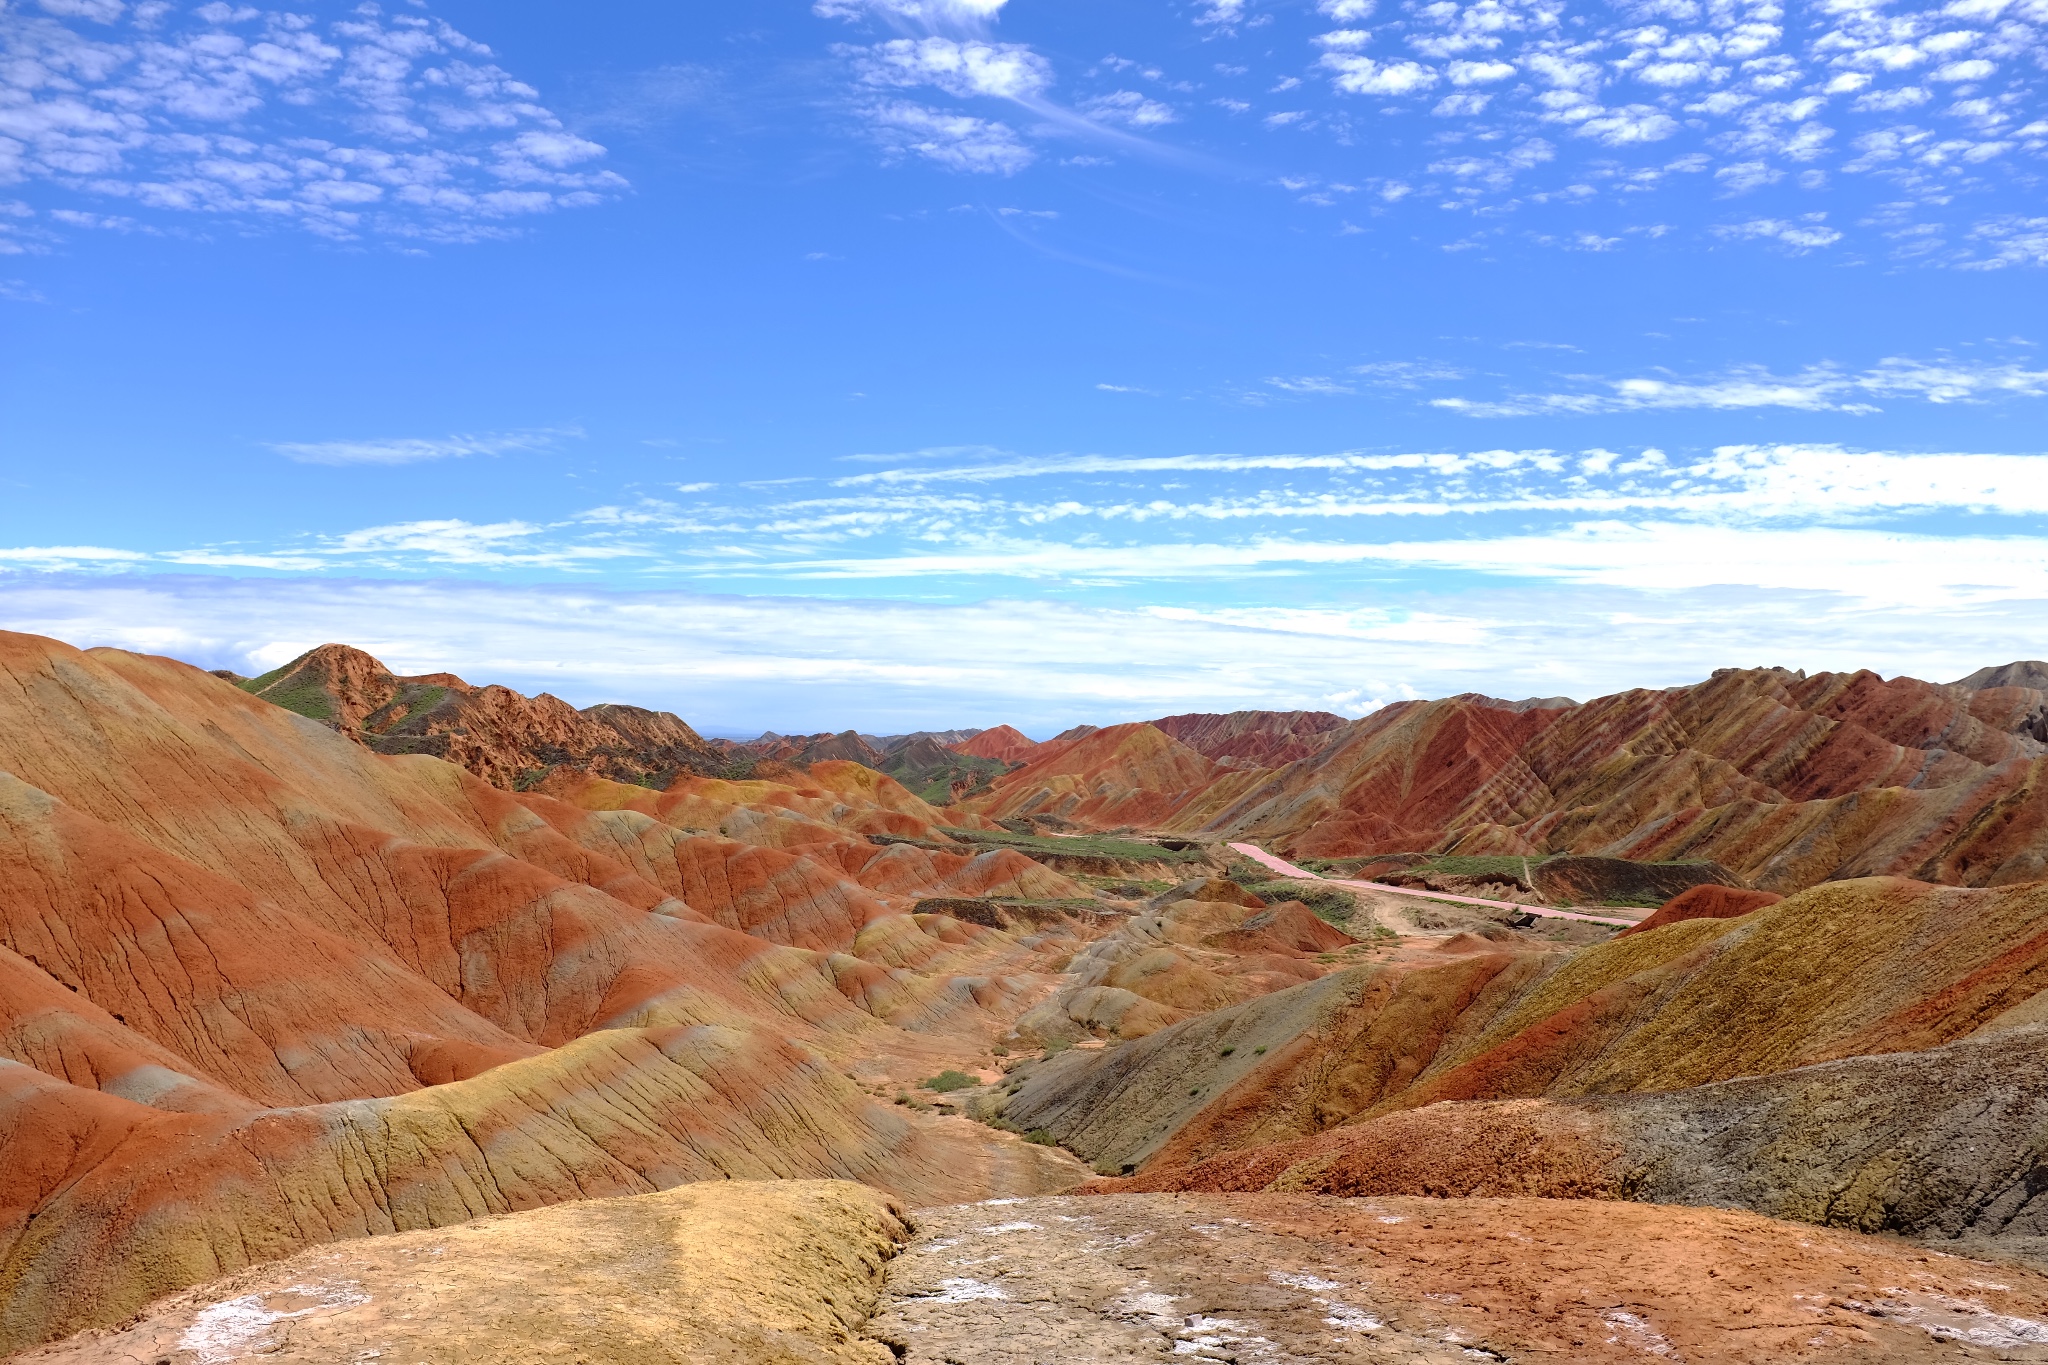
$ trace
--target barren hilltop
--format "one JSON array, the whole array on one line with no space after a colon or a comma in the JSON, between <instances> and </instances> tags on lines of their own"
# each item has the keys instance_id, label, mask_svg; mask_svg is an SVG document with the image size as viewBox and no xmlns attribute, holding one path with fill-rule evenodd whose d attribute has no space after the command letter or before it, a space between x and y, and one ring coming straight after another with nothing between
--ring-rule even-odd
<instances>
[{"instance_id":1,"label":"barren hilltop","mask_svg":"<svg viewBox=\"0 0 2048 1365\"><path fill-rule=\"evenodd\" d=\"M1010 727L704 740L683 717L392 670L336 643L251 680L157 658L0 632L0 1351L37 1361L1085 1362L1173 1356L1245 1361L2048 1360L2048 664L1994 665L1953 683L1734 668L1688 687L1514 702L1473 695L1391 706L1366 716L1253 711L1084 727L1041 743Z\"/></svg>"}]
</instances>

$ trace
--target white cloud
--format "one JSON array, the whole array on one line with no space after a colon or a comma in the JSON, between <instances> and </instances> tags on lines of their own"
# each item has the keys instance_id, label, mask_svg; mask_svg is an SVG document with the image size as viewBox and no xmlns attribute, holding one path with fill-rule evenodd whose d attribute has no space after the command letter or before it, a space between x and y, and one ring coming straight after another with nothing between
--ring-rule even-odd
<instances>
[{"instance_id":1,"label":"white cloud","mask_svg":"<svg viewBox=\"0 0 2048 1365\"><path fill-rule=\"evenodd\" d=\"M582 434L574 429L545 429L481 435L457 435L439 438L410 438L271 443L269 448L297 462L322 465L396 465L475 455L493 455L516 451L540 451L553 448L562 437Z\"/></svg>"},{"instance_id":2,"label":"white cloud","mask_svg":"<svg viewBox=\"0 0 2048 1365\"><path fill-rule=\"evenodd\" d=\"M146 561L150 556L137 551L95 546L26 546L22 547L0 547L0 564L47 569L73 568L88 565L109 565L134 564Z\"/></svg>"},{"instance_id":3,"label":"white cloud","mask_svg":"<svg viewBox=\"0 0 2048 1365\"><path fill-rule=\"evenodd\" d=\"M1481 61L1457 60L1449 63L1445 71L1453 84L1461 87L1475 84L1494 83L1514 75L1516 70L1512 64L1498 61Z\"/></svg>"},{"instance_id":4,"label":"white cloud","mask_svg":"<svg viewBox=\"0 0 2048 1365\"><path fill-rule=\"evenodd\" d=\"M1033 50L1023 44L957 40L935 36L918 39L897 39L864 49L850 49L863 82L873 86L913 87L930 85L959 97L986 96L1019 100L1040 93L1052 83L1051 66Z\"/></svg>"},{"instance_id":5,"label":"white cloud","mask_svg":"<svg viewBox=\"0 0 2048 1365\"><path fill-rule=\"evenodd\" d=\"M1391 136L1376 143L1391 159L1369 183L1406 186L1414 204L1484 216L1567 203L1615 207L1616 197L1662 191L1676 172L1711 172L1724 194L1748 194L1773 186L1842 194L1855 187L1840 172L1886 176L1927 215L1966 192L1978 196L2000 184L2018 190L2048 147L2040 68L2048 63L2039 0L1900 0L1828 0L1792 16L1775 0L1643 0L1613 12L1548 0L1420 0L1395 12L1366 0L1321 0L1315 8L1331 25L1307 36L1332 93L1380 101L1376 109L1318 106L1312 91L1258 112L1265 126L1357 145L1364 117L1428 114L1469 123ZM1792 224L1776 233L1735 224L1729 231L1807 251L1877 225L1840 211L1836 227L1806 228L1793 204L1775 203L1749 222ZM1084 101L1076 111L1095 123L1150 130L1195 113L1127 89ZM1539 123L1557 124L1591 147L1550 156L1555 165L1534 176L1501 148L1528 138ZM1521 239L1605 249L1645 225L1611 218L1573 227L1531 228ZM1274 18L1242 0L1202 1L1198 21L1225 30ZM2027 251L1963 253L1921 245L1894 250L1944 264L2031 263ZM962 76L937 80L907 56L887 84L935 84L955 94L988 93L990 83ZM1934 127L1904 126L1889 116L1933 101L1929 90L1953 90ZM1084 131L1068 111L1034 104L1041 119L1022 134ZM1275 93L1303 87L1284 62L1260 83ZM1255 110L1233 92L1201 101L1243 115ZM1046 87L1050 71L1032 54L1022 84ZM1253 53L1215 68L1229 77L1254 75ZM948 31L938 44L949 53L970 41L1029 52ZM873 0L857 12L907 14L917 6ZM1140 70L1143 63L1119 58L1096 69ZM905 39L883 47L916 54L921 42ZM1672 142L1680 149L1650 158L1639 152Z\"/></svg>"},{"instance_id":6,"label":"white cloud","mask_svg":"<svg viewBox=\"0 0 2048 1365\"><path fill-rule=\"evenodd\" d=\"M1994 74L1997 68L1994 63L1980 59L1948 62L1929 74L1932 80L1944 82L1962 82L1983 80Z\"/></svg>"},{"instance_id":7,"label":"white cloud","mask_svg":"<svg viewBox=\"0 0 2048 1365\"><path fill-rule=\"evenodd\" d=\"M1354 393L1355 389L1349 385L1325 376L1297 376L1293 377L1271 377L1265 381L1268 385L1288 393L1310 396L1333 396Z\"/></svg>"},{"instance_id":8,"label":"white cloud","mask_svg":"<svg viewBox=\"0 0 2048 1365\"><path fill-rule=\"evenodd\" d=\"M1358 715L1387 700L1474 691L1496 695L1591 695L1694 681L1733 660L1905 672L1941 680L2005 658L2029 603L1903 622L1895 612L1794 592L1719 589L1678 593L1584 585L1564 594L1528 581L1462 594L1452 611L1348 607L1201 610L1175 605L1113 609L1038 600L1001 600L956 607L798 597L759 598L419 583L289 583L240 579L101 581L39 578L0 584L9 626L72 641L168 654L205 666L260 672L328 639L357 643L403 672L450 670L471 680L553 692L580 706L616 700L673 710L709 732L900 730L942 724L1016 724L1041 737L1079 721L1100 724L1190 710L1331 709Z\"/></svg>"},{"instance_id":9,"label":"white cloud","mask_svg":"<svg viewBox=\"0 0 2048 1365\"><path fill-rule=\"evenodd\" d=\"M1473 92L1462 92L1446 96L1434 106L1432 113L1438 116L1476 116L1484 112L1491 98L1488 94Z\"/></svg>"},{"instance_id":10,"label":"white cloud","mask_svg":"<svg viewBox=\"0 0 2048 1365\"><path fill-rule=\"evenodd\" d=\"M92 201L120 200L142 211L232 216L248 227L285 222L338 239L375 235L457 241L504 234L503 220L602 202L626 187L619 175L593 167L605 148L567 131L534 91L493 62L491 51L439 20L365 6L324 25L290 10L206 5L177 17L167 8L68 0L32 17L18 7L0 9L0 179L45 181ZM93 227L118 222L93 210Z\"/></svg>"},{"instance_id":11,"label":"white cloud","mask_svg":"<svg viewBox=\"0 0 2048 1365\"><path fill-rule=\"evenodd\" d=\"M1918 106L1927 102L1931 97L1926 89L1915 86L1906 86L1875 92L1861 96L1853 103L1856 110L1864 112L1890 112Z\"/></svg>"},{"instance_id":12,"label":"white cloud","mask_svg":"<svg viewBox=\"0 0 2048 1365\"><path fill-rule=\"evenodd\" d=\"M1438 77L1432 69L1407 59L1381 62L1368 57L1331 52L1324 55L1320 64L1336 73L1332 82L1345 93L1390 96L1400 96L1427 89L1436 84Z\"/></svg>"},{"instance_id":13,"label":"white cloud","mask_svg":"<svg viewBox=\"0 0 2048 1365\"><path fill-rule=\"evenodd\" d=\"M1832 245L1842 240L1843 234L1823 225L1824 214L1816 214L1797 222L1768 218L1717 226L1712 229L1715 235L1734 240L1769 239L1800 252Z\"/></svg>"},{"instance_id":14,"label":"white cloud","mask_svg":"<svg viewBox=\"0 0 2048 1365\"><path fill-rule=\"evenodd\" d=\"M1579 135L1593 138L1609 146L1619 146L1663 140L1677 131L1679 126L1676 120L1650 105L1630 105L1619 108L1605 109L1581 122L1575 131Z\"/></svg>"},{"instance_id":15,"label":"white cloud","mask_svg":"<svg viewBox=\"0 0 2048 1365\"><path fill-rule=\"evenodd\" d=\"M1962 262L1967 268L1990 269L2016 265L2048 265L2048 217L2025 218L2013 214L1981 222L1970 233L1971 238L1982 245L1982 250L1970 253Z\"/></svg>"},{"instance_id":16,"label":"white cloud","mask_svg":"<svg viewBox=\"0 0 2048 1365\"><path fill-rule=\"evenodd\" d=\"M1792 376L1778 376L1761 367L1741 367L1713 379L1687 382L1653 376L1603 382L1605 391L1515 395L1499 402L1452 398L1432 400L1433 405L1472 416L1489 417L1707 408L1726 410L1780 408L1809 411L1875 412L1871 398L1906 398L1938 403L1976 403L1995 399L2048 396L2048 372L2010 363L1972 365L1951 360L1923 361L1892 357L1859 374L1828 366L1814 366ZM1784 238L1776 231L1752 234Z\"/></svg>"},{"instance_id":17,"label":"white cloud","mask_svg":"<svg viewBox=\"0 0 2048 1365\"><path fill-rule=\"evenodd\" d=\"M1032 163L1036 154L1005 124L962 114L951 113L904 101L888 101L871 106L867 112L871 128L884 147L898 155L914 154L954 171L984 174L1011 175Z\"/></svg>"},{"instance_id":18,"label":"white cloud","mask_svg":"<svg viewBox=\"0 0 2048 1365\"><path fill-rule=\"evenodd\" d=\"M1466 377L1466 371L1461 368L1440 362L1426 361L1413 362L1395 361L1369 363L1353 367L1351 372L1377 386L1412 390L1426 383L1451 381Z\"/></svg>"},{"instance_id":19,"label":"white cloud","mask_svg":"<svg viewBox=\"0 0 2048 1365\"><path fill-rule=\"evenodd\" d=\"M1785 172L1762 161L1747 161L1724 166L1715 170L1715 178L1727 187L1733 193L1743 193L1781 180Z\"/></svg>"},{"instance_id":20,"label":"white cloud","mask_svg":"<svg viewBox=\"0 0 2048 1365\"><path fill-rule=\"evenodd\" d=\"M1170 106L1147 98L1137 92L1122 90L1082 101L1079 107L1092 118L1138 129L1156 128L1176 121L1176 114Z\"/></svg>"},{"instance_id":21,"label":"white cloud","mask_svg":"<svg viewBox=\"0 0 2048 1365\"><path fill-rule=\"evenodd\" d=\"M816 0L812 11L822 17L852 21L870 17L919 22L930 25L946 25L979 24L995 17L1003 7L1007 0Z\"/></svg>"}]
</instances>

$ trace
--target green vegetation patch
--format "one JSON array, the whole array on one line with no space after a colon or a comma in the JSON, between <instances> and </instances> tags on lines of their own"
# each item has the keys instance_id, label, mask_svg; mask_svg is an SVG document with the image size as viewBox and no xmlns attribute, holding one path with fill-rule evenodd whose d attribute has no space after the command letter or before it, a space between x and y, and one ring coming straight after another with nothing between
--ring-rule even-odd
<instances>
[{"instance_id":1,"label":"green vegetation patch","mask_svg":"<svg viewBox=\"0 0 2048 1365\"><path fill-rule=\"evenodd\" d=\"M1079 873L1072 873L1069 878L1101 893L1125 899L1141 898L1159 895L1172 888L1174 883L1161 879L1130 878Z\"/></svg>"},{"instance_id":2,"label":"green vegetation patch","mask_svg":"<svg viewBox=\"0 0 2048 1365\"><path fill-rule=\"evenodd\" d=\"M1526 886L1531 873L1555 855L1518 856L1514 855L1443 855L1405 869L1408 874L1459 876L1485 880L1516 882Z\"/></svg>"},{"instance_id":3,"label":"green vegetation patch","mask_svg":"<svg viewBox=\"0 0 2048 1365\"><path fill-rule=\"evenodd\" d=\"M948 1093L978 1086L982 1083L977 1078L956 1070L948 1069L925 1081L924 1088L940 1093Z\"/></svg>"},{"instance_id":4,"label":"green vegetation patch","mask_svg":"<svg viewBox=\"0 0 2048 1365\"><path fill-rule=\"evenodd\" d=\"M938 806L950 805L956 800L979 795L989 790L993 780L1009 771L1009 766L1000 761L964 755L950 755L945 763L932 767L918 767L902 754L883 761L880 769L927 803Z\"/></svg>"},{"instance_id":5,"label":"green vegetation patch","mask_svg":"<svg viewBox=\"0 0 2048 1365\"><path fill-rule=\"evenodd\" d=\"M303 655L293 661L254 678L248 679L237 685L243 690L254 694L258 694L293 672L304 657Z\"/></svg>"},{"instance_id":6,"label":"green vegetation patch","mask_svg":"<svg viewBox=\"0 0 2048 1365\"><path fill-rule=\"evenodd\" d=\"M1090 835L1067 837L1033 836L1004 832L942 828L941 832L958 842L998 847L1009 847L1036 856L1085 856L1172 863L1197 863L1207 861L1207 851L1201 848L1169 849L1157 844Z\"/></svg>"},{"instance_id":7,"label":"green vegetation patch","mask_svg":"<svg viewBox=\"0 0 2048 1365\"><path fill-rule=\"evenodd\" d=\"M1048 896L1039 900L1033 900L1027 896L980 896L991 905L1007 905L1019 911L1082 911L1089 916L1105 908L1101 901L1079 896Z\"/></svg>"},{"instance_id":8,"label":"green vegetation patch","mask_svg":"<svg viewBox=\"0 0 2048 1365\"><path fill-rule=\"evenodd\" d=\"M1341 925L1349 922L1358 911L1358 902L1355 896L1344 888L1300 880L1279 879L1254 883L1244 888L1270 905L1292 900L1300 900L1319 918L1331 924Z\"/></svg>"},{"instance_id":9,"label":"green vegetation patch","mask_svg":"<svg viewBox=\"0 0 2048 1365\"><path fill-rule=\"evenodd\" d=\"M301 716L318 721L329 721L334 717L333 698L319 683L308 680L284 689L263 694L262 699Z\"/></svg>"}]
</instances>

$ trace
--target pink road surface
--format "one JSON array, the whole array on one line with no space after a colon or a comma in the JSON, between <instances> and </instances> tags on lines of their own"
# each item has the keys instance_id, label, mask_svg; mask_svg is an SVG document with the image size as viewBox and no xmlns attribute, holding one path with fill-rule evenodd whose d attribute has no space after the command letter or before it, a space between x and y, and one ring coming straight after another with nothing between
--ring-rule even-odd
<instances>
[{"instance_id":1,"label":"pink road surface","mask_svg":"<svg viewBox=\"0 0 2048 1365\"><path fill-rule=\"evenodd\" d=\"M1542 917L1584 921L1619 927L1633 927L1634 921L1606 918L1529 905L1411 889L1366 881L1325 877L1301 868L1248 843L1230 843L1229 847L1283 876L1327 881L1331 884L1441 901L1447 901L1512 911Z\"/></svg>"}]
</instances>

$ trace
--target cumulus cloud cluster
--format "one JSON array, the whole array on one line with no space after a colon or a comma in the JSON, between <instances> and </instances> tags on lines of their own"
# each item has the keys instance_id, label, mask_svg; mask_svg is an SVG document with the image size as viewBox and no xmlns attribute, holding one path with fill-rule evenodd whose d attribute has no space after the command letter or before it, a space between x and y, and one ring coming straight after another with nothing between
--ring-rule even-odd
<instances>
[{"instance_id":1,"label":"cumulus cloud cluster","mask_svg":"<svg viewBox=\"0 0 2048 1365\"><path fill-rule=\"evenodd\" d=\"M1003 0L816 0L813 11L821 17L890 30L906 35L870 43L838 43L832 49L850 71L855 94L848 107L863 130L893 161L914 157L960 173L1014 175L1040 158L1039 144L1046 135L1090 137L1136 147L1148 132L1179 121L1179 110L1158 96L1129 88L1102 89L1063 103L1053 96L1056 73L1050 61L1027 44L994 40L989 30ZM1242 0L1213 5L1203 21L1231 29L1241 15ZM1134 68L1136 63L1113 57L1100 65L1111 73ZM1028 132L1008 121L1020 115L1031 120ZM949 107L929 102L939 95L957 102ZM1144 73L1155 81L1162 76L1155 68Z\"/></svg>"},{"instance_id":2,"label":"cumulus cloud cluster","mask_svg":"<svg viewBox=\"0 0 2048 1365\"><path fill-rule=\"evenodd\" d=\"M1562 0L1330 0L1296 60L1277 52L1212 68L1246 80L1198 103L1231 119L1250 116L1277 135L1333 135L1340 147L1373 146L1372 170L1318 184L1303 202L1334 205L1346 193L1495 215L1524 206L1612 201L1680 185L1731 202L1724 221L1704 225L1708 242L1753 243L1788 254L1843 253L1856 227L1874 228L1894 254L1984 270L2040 263L2048 254L2039 217L1983 212L1987 197L2039 184L2048 127L2048 0L1627 0L1597 8ZM1201 81L1173 80L1156 67L1117 57L1068 73L1028 46L990 37L998 5L932 5L903 0L818 0L818 13L919 35L839 48L860 88L923 91L967 103L1005 101L1031 118L1011 123L990 110L869 99L863 114L882 145L960 171L1013 174L1038 159L1044 137L1070 135L1079 123L1151 136L1190 119ZM1863 223L1841 214L1830 224L1813 212L1741 212L1741 201L1768 189L1820 192L1847 176L1878 200ZM1276 17L1244 3L1212 4L1192 16L1205 41L1227 42ZM1392 143L1368 136L1365 121L1406 115L1422 120L1421 135ZM1611 229L1542 237L1563 245L1609 251L1624 240ZM1114 73L1143 71L1148 88L1097 88ZM1284 102L1263 108L1250 97L1253 78ZM1406 168L1399 167L1395 145L1419 148Z\"/></svg>"},{"instance_id":3,"label":"cumulus cloud cluster","mask_svg":"<svg viewBox=\"0 0 2048 1365\"><path fill-rule=\"evenodd\" d=\"M437 19L362 3L330 23L299 12L217 0L191 8L154 0L18 0L0 7L0 185L50 185L75 201L17 215L0 237L0 249L28 250L63 228L147 229L137 214L191 214L290 224L339 240L374 235L450 242L500 234L531 215L602 202L626 187L621 177L598 166L606 149L569 131L534 90L497 65L490 50Z\"/></svg>"}]
</instances>

